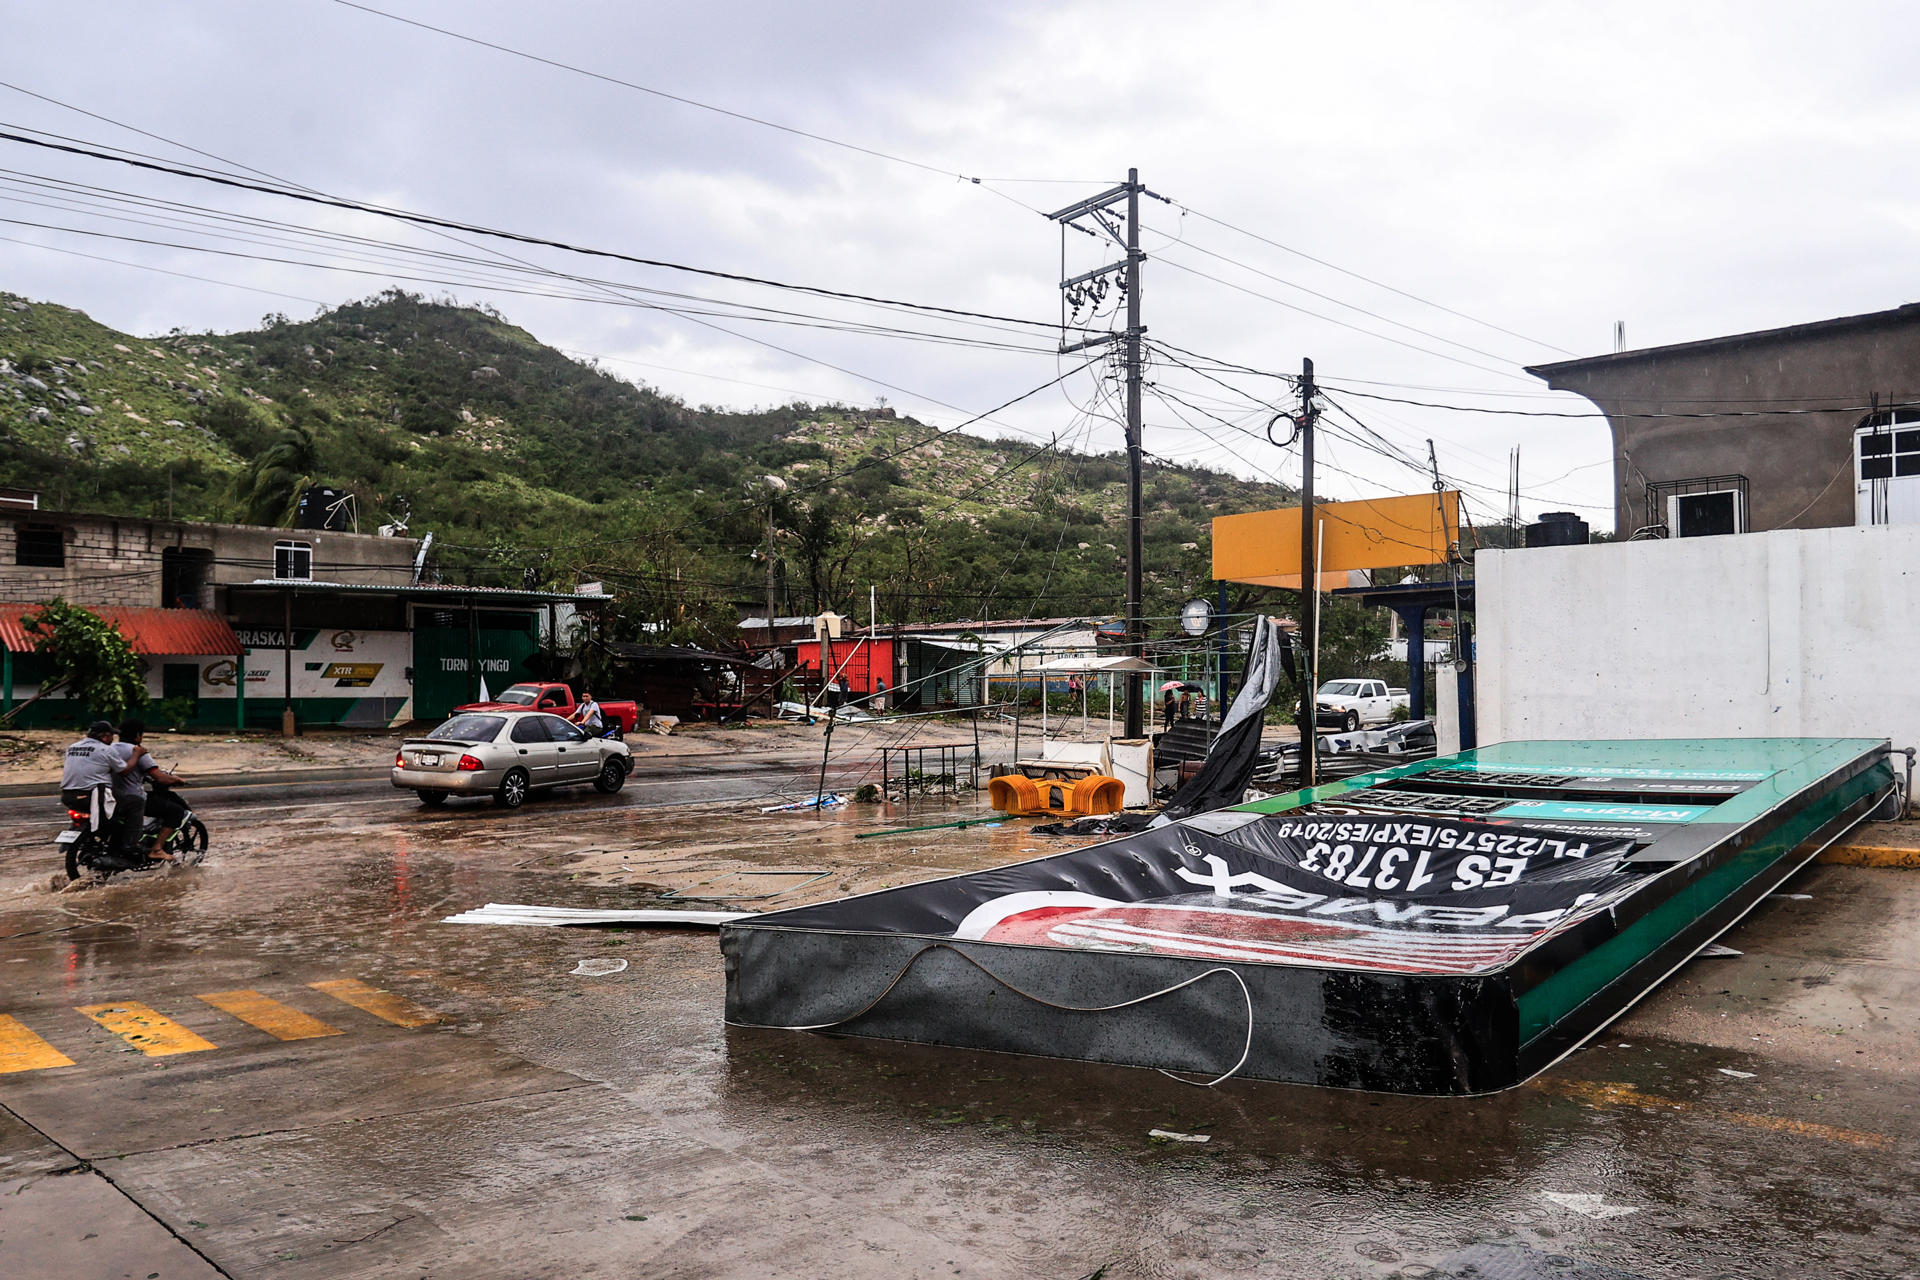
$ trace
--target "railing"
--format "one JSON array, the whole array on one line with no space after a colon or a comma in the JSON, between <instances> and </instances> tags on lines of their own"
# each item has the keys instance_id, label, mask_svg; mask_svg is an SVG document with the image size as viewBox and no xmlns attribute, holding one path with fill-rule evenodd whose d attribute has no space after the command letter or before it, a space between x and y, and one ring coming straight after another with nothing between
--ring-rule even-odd
<instances>
[{"instance_id":1,"label":"railing","mask_svg":"<svg viewBox=\"0 0 1920 1280\"><path fill-rule=\"evenodd\" d=\"M927 744L881 748L882 778L882 794L890 796L892 782L897 775L902 785L901 799L907 798L917 786L924 795L938 787L939 794L955 794L961 789L958 775L961 752L972 751L974 770L980 765L980 754L977 745L959 744ZM928 752L936 758L936 772L930 774L927 768Z\"/></svg>"}]
</instances>

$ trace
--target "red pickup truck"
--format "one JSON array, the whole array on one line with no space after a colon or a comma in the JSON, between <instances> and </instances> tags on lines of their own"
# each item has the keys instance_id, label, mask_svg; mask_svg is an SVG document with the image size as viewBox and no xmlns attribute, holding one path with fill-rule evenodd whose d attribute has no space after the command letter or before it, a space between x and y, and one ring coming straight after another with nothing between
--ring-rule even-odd
<instances>
[{"instance_id":1,"label":"red pickup truck","mask_svg":"<svg viewBox=\"0 0 1920 1280\"><path fill-rule=\"evenodd\" d=\"M562 683L520 683L510 686L491 701L455 707L455 712L476 712L524 709L538 710L571 719L578 705L571 687ZM617 727L620 736L637 731L639 716L638 705L634 702L598 700L602 716L608 728Z\"/></svg>"}]
</instances>

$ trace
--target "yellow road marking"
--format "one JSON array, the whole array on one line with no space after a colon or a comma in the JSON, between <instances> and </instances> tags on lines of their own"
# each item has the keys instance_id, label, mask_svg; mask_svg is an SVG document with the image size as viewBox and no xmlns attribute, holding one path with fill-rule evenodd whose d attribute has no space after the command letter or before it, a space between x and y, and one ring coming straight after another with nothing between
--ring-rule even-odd
<instances>
[{"instance_id":1,"label":"yellow road marking","mask_svg":"<svg viewBox=\"0 0 1920 1280\"><path fill-rule=\"evenodd\" d=\"M0 1015L0 1074L71 1065L73 1061L11 1016Z\"/></svg>"},{"instance_id":2,"label":"yellow road marking","mask_svg":"<svg viewBox=\"0 0 1920 1280\"><path fill-rule=\"evenodd\" d=\"M148 1056L162 1056L215 1049L216 1045L138 1001L123 1002L80 1007L76 1009Z\"/></svg>"},{"instance_id":3,"label":"yellow road marking","mask_svg":"<svg viewBox=\"0 0 1920 1280\"><path fill-rule=\"evenodd\" d=\"M233 991L198 995L196 998L284 1041L288 1041L342 1034L340 1030L309 1015L251 990Z\"/></svg>"},{"instance_id":4,"label":"yellow road marking","mask_svg":"<svg viewBox=\"0 0 1920 1280\"><path fill-rule=\"evenodd\" d=\"M1597 1106L1618 1106L1691 1112L1743 1126L1809 1137L1875 1150L1889 1148L1893 1141L1886 1135L1773 1116L1723 1110L1665 1097L1643 1093L1628 1083L1542 1079L1535 1082L1537 1087L1566 1095Z\"/></svg>"},{"instance_id":5,"label":"yellow road marking","mask_svg":"<svg viewBox=\"0 0 1920 1280\"><path fill-rule=\"evenodd\" d=\"M440 1015L398 995L372 987L356 979L349 978L312 983L311 987L356 1008L399 1026L414 1027L437 1023L443 1020Z\"/></svg>"}]
</instances>

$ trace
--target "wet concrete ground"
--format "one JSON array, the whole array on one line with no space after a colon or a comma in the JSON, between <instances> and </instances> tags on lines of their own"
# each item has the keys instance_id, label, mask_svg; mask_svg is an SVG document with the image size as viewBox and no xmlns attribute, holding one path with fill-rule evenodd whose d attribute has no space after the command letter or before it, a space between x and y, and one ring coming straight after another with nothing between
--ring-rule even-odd
<instances>
[{"instance_id":1,"label":"wet concrete ground","mask_svg":"<svg viewBox=\"0 0 1920 1280\"><path fill-rule=\"evenodd\" d=\"M0 1276L257 1276L1492 1277L1904 1276L1918 1271L1920 875L1851 867L1815 867L1725 939L1744 956L1696 962L1592 1046L1527 1086L1490 1099L1438 1102L1236 1081L1209 1092L1144 1071L723 1027L721 962L713 933L442 926L440 917L490 901L651 907L665 890L725 897L780 891L779 906L1056 849L1018 824L852 840L853 831L977 815L976 801L761 816L783 779L747 771L603 798L576 792L509 814L480 804L427 813L376 783L272 797L234 790L199 798L216 840L205 868L77 894L47 893L53 823L26 801L0 805L0 1057ZM580 960L630 962L611 976L574 976ZM672 807L694 784L733 801ZM1153 1128L1210 1136L1205 1144L1150 1139Z\"/></svg>"}]
</instances>

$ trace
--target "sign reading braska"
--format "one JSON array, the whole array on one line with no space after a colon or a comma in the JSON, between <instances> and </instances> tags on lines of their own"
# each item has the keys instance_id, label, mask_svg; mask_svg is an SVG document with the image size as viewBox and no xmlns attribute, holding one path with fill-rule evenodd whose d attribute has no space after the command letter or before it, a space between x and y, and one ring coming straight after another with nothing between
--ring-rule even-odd
<instances>
[{"instance_id":1,"label":"sign reading braska","mask_svg":"<svg viewBox=\"0 0 1920 1280\"><path fill-rule=\"evenodd\" d=\"M1599 909L1636 882L1620 863L1635 847L1628 841L1425 817L1285 815L1258 819L1217 836L1180 823L1082 851L1092 872L1129 863L1146 872L1140 880L1177 889L1129 901L1060 891L1013 892L979 905L963 921L954 936L1012 943L1139 951L1269 963L1331 965L1416 972L1481 972L1511 961L1545 934Z\"/></svg>"}]
</instances>

